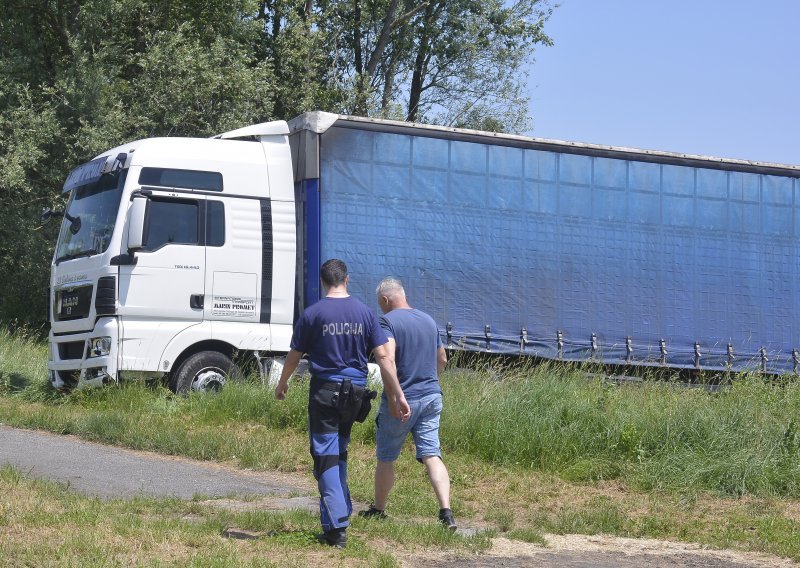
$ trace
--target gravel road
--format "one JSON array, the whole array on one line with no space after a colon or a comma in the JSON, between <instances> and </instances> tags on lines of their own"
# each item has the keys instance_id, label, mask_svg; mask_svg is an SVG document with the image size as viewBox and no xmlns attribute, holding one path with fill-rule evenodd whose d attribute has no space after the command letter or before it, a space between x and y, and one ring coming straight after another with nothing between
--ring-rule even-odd
<instances>
[{"instance_id":1,"label":"gravel road","mask_svg":"<svg viewBox=\"0 0 800 568\"><path fill-rule=\"evenodd\" d=\"M30 477L48 479L63 483L76 492L103 498L127 498L137 496L163 497L170 496L186 499L204 496L210 498L228 497L281 496L300 493L309 493L314 489L304 475L300 480L284 474L243 471L207 462L132 450L85 441L74 437L0 426L0 467L9 464Z\"/></svg>"}]
</instances>

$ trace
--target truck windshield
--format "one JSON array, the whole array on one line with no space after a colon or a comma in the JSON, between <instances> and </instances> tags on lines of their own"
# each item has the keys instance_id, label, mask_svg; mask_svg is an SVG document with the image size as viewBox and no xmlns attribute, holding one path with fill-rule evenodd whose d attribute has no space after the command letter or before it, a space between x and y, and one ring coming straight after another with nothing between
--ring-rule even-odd
<instances>
[{"instance_id":1,"label":"truck windshield","mask_svg":"<svg viewBox=\"0 0 800 568\"><path fill-rule=\"evenodd\" d=\"M73 189L69 200L60 231L57 248L56 262L84 256L90 256L104 252L107 248L112 235L127 171L127 170L103 175L97 182Z\"/></svg>"}]
</instances>

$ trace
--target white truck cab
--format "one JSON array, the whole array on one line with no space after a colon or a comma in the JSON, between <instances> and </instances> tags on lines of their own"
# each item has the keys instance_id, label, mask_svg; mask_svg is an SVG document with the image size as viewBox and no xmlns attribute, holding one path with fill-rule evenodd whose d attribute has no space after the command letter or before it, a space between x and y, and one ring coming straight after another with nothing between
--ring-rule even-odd
<instances>
[{"instance_id":1,"label":"white truck cab","mask_svg":"<svg viewBox=\"0 0 800 568\"><path fill-rule=\"evenodd\" d=\"M297 229L291 158L286 121L257 124L208 139L186 138L156 138L140 140L111 149L72 171L63 187L69 196L52 264L50 288L50 350L48 367L52 384L57 387L108 383L128 378L169 376L171 388L177 392L215 389L223 385L226 375L239 373L230 358L238 350L267 354L288 352L296 303Z\"/></svg>"}]
</instances>

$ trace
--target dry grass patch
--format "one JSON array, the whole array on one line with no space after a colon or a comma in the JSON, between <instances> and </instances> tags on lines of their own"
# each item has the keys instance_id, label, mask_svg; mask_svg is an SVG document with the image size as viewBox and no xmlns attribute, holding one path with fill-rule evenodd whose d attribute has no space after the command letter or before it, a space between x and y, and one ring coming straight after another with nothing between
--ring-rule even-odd
<instances>
[{"instance_id":1,"label":"dry grass patch","mask_svg":"<svg viewBox=\"0 0 800 568\"><path fill-rule=\"evenodd\" d=\"M582 484L566 482L554 476L533 472L496 468L491 476L484 476L458 489L458 498L474 517L485 521L501 532L525 528L554 533L571 532L569 528L579 526L587 533L605 532L632 537L650 536L711 543L720 539L722 527L729 533L763 531L769 527L755 528L760 522L767 526L771 520L781 519L799 529L800 504L796 501L749 497L736 499L719 497L709 493L645 492L636 491L616 480L592 482ZM767 551L766 544L759 544L750 538L744 538L741 547ZM791 554L796 558L800 556L800 539L796 539Z\"/></svg>"},{"instance_id":2,"label":"dry grass patch","mask_svg":"<svg viewBox=\"0 0 800 568\"><path fill-rule=\"evenodd\" d=\"M789 503L783 503L782 505L784 514L787 519L800 523L800 502L791 502Z\"/></svg>"}]
</instances>

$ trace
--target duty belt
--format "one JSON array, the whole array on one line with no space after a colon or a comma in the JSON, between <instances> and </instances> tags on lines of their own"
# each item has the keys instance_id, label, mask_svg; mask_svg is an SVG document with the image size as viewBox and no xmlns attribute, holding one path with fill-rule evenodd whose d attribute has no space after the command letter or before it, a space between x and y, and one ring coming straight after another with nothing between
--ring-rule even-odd
<instances>
[{"instance_id":1,"label":"duty belt","mask_svg":"<svg viewBox=\"0 0 800 568\"><path fill-rule=\"evenodd\" d=\"M316 377L312 377L312 386L319 389L332 391L339 392L342 387L342 382L322 379Z\"/></svg>"},{"instance_id":2,"label":"duty belt","mask_svg":"<svg viewBox=\"0 0 800 568\"><path fill-rule=\"evenodd\" d=\"M350 396L354 386L349 378L344 378L341 382L335 381L327 381L312 377L313 388L315 388L332 391L339 393L338 404L339 409L343 410L347 405L352 403ZM364 391L362 386L360 394L353 393L356 398L355 400L359 405Z\"/></svg>"}]
</instances>

